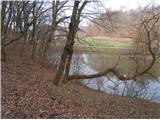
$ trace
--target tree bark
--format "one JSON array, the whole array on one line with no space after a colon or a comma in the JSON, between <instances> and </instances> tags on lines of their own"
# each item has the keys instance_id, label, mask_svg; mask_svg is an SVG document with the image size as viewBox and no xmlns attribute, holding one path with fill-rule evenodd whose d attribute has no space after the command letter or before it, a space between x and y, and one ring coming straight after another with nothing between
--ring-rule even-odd
<instances>
[{"instance_id":1,"label":"tree bark","mask_svg":"<svg viewBox=\"0 0 160 120\"><path fill-rule=\"evenodd\" d=\"M68 80L70 68L73 52L74 40L79 24L79 21L81 13L83 9L86 4L86 2L83 2L82 6L78 9L80 1L75 1L74 4L74 6L71 17L71 21L69 25L69 31L67 36L67 40L62 54L60 63L54 79L54 84L57 85L58 85L58 83L62 81L62 82L66 82ZM65 74L63 77L63 73L65 72Z\"/></svg>"},{"instance_id":2,"label":"tree bark","mask_svg":"<svg viewBox=\"0 0 160 120\"><path fill-rule=\"evenodd\" d=\"M36 44L35 33L36 35L36 21L37 23L36 12L35 14L36 10L35 11L36 7L36 1L34 1L33 4L33 13L32 11L33 17L33 23L32 27L33 25L32 32L32 50L31 59L34 59L35 58Z\"/></svg>"},{"instance_id":3,"label":"tree bark","mask_svg":"<svg viewBox=\"0 0 160 120\"><path fill-rule=\"evenodd\" d=\"M20 57L22 57L25 50L27 38L28 38L28 32L27 34L28 30L28 27L29 29L27 22L28 24L30 11L25 10L27 9L28 2L25 3L25 1L23 1L23 8L24 6L23 11L23 15L24 29L23 27L24 30L22 31L25 31L24 35L23 39L24 38L22 45L22 48L20 52Z\"/></svg>"},{"instance_id":4,"label":"tree bark","mask_svg":"<svg viewBox=\"0 0 160 120\"><path fill-rule=\"evenodd\" d=\"M56 85L58 85L59 82L62 77L62 76L64 72L65 66L67 59L68 54L66 46L65 47L61 56L61 60L59 65L58 68L58 69L54 78L53 83Z\"/></svg>"},{"instance_id":5,"label":"tree bark","mask_svg":"<svg viewBox=\"0 0 160 120\"><path fill-rule=\"evenodd\" d=\"M2 5L1 14L1 34L2 32L1 39L1 54L2 52L1 60L4 61L6 60L6 56L5 45L5 34L7 33L3 33L6 31L4 31L5 27L4 20L6 15L5 14L6 6L6 2L4 1L2 1Z\"/></svg>"}]
</instances>

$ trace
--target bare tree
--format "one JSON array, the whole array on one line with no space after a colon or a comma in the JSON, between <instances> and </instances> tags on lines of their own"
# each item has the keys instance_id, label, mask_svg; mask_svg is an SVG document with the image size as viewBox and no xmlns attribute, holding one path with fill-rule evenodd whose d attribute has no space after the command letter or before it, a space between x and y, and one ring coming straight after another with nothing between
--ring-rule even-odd
<instances>
[{"instance_id":1,"label":"bare tree","mask_svg":"<svg viewBox=\"0 0 160 120\"><path fill-rule=\"evenodd\" d=\"M29 20L29 16L31 12L31 10L32 10L30 5L29 2L30 1L23 1L24 10L23 11L23 20L22 18L24 25L24 29L23 27L24 31L26 28L26 32L24 34L22 48L20 52L20 56L22 57L25 50L26 44L28 37L28 31L29 27L28 26Z\"/></svg>"},{"instance_id":2,"label":"bare tree","mask_svg":"<svg viewBox=\"0 0 160 120\"><path fill-rule=\"evenodd\" d=\"M1 57L2 61L5 61L6 57L5 59L5 53L6 55L5 50L5 29L4 31L5 27L4 20L5 20L6 12L6 5L7 5L5 1L2 2L1 16L1 30L2 34L1 39L1 47L2 59Z\"/></svg>"},{"instance_id":3,"label":"bare tree","mask_svg":"<svg viewBox=\"0 0 160 120\"><path fill-rule=\"evenodd\" d=\"M139 24L138 23L138 27L141 27L141 29L136 29L142 31L137 33L140 33L137 38L140 40L142 40L142 35L143 33L143 40L145 40L145 42L144 42L147 47L148 54L150 55L151 59L150 63L142 69L137 62L140 62L136 60L135 60L136 62L135 63L137 67L134 74L130 76L124 76L120 74L118 70L116 70L116 67L110 68L102 72L96 74L86 75L71 75L67 78L70 79L86 79L99 77L104 76L109 73L113 73L119 80L137 80L137 77L141 76L149 72L153 66L155 62L159 57L157 53L159 52L159 47L158 47L157 43L160 40L159 37L159 28L160 16L159 7L156 9L147 9L149 11L145 14L143 13L147 10L145 9L141 12L141 20ZM141 37L139 37L140 35ZM158 41L156 42L154 41ZM157 46L155 46L156 44Z\"/></svg>"},{"instance_id":4,"label":"bare tree","mask_svg":"<svg viewBox=\"0 0 160 120\"><path fill-rule=\"evenodd\" d=\"M8 31L9 25L11 21L12 13L12 9L13 3L10 1L11 2L3 1L2 1L1 5L2 3L1 13L2 17L1 15L1 26L2 38L1 36L2 40L2 46L1 50L2 54L2 61L5 61L6 59L6 49L5 51L6 47L5 45L6 43L6 39ZM10 7L7 7L8 6Z\"/></svg>"},{"instance_id":5,"label":"bare tree","mask_svg":"<svg viewBox=\"0 0 160 120\"><path fill-rule=\"evenodd\" d=\"M72 13L70 22L69 27L69 31L67 36L67 40L65 44L65 46L63 52L61 56L61 60L56 74L54 79L54 83L57 85L60 81L62 79L64 80L63 81L67 80L69 73L71 61L73 53L74 40L77 30L78 32L78 27L80 22L80 18L82 11L87 3L88 3L88 1L84 1L80 7L80 1L75 1L74 4ZM63 75L63 74L65 70L65 76L64 76ZM65 78L62 78L62 75L63 77Z\"/></svg>"},{"instance_id":6,"label":"bare tree","mask_svg":"<svg viewBox=\"0 0 160 120\"><path fill-rule=\"evenodd\" d=\"M59 16L60 14L66 6L65 6L68 1L61 1L63 2L57 1L52 1L52 22L51 29L47 32L49 33L46 33L46 39L44 39L43 43L42 41L43 46L42 44L43 48L42 46L43 49L41 57L41 63L44 67L45 66L47 57L47 55L46 55L48 51L49 47L49 46L52 40L55 44L56 39L55 41L55 33L57 29L57 26L64 21L64 20L70 18L67 16ZM50 37L47 38L47 36L48 36Z\"/></svg>"}]
</instances>

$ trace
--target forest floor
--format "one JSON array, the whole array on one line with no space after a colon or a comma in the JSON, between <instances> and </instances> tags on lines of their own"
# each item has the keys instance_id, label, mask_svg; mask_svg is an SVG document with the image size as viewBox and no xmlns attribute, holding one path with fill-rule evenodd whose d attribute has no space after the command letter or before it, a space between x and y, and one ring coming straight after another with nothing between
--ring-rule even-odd
<instances>
[{"instance_id":1,"label":"forest floor","mask_svg":"<svg viewBox=\"0 0 160 120\"><path fill-rule=\"evenodd\" d=\"M68 83L64 85L57 86L53 85L51 80L54 76L54 72L51 68L45 69L31 60L20 58L13 55L9 56L6 62L2 62L1 69L2 74L1 85L2 94L1 101L1 117L4 118L65 118L160 118L160 104L150 102L140 99L129 97L124 97L112 95L107 95L103 93L91 90L84 87L73 82Z\"/></svg>"}]
</instances>

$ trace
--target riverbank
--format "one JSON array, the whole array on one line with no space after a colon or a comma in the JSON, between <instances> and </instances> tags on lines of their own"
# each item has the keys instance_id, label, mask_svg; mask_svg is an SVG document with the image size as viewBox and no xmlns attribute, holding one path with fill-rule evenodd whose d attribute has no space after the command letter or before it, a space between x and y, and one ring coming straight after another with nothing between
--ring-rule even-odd
<instances>
[{"instance_id":1,"label":"riverbank","mask_svg":"<svg viewBox=\"0 0 160 120\"><path fill-rule=\"evenodd\" d=\"M1 113L2 118L63 118L160 118L160 104L150 102L140 99L133 98L129 97L123 97L112 95L107 95L103 93L91 90L79 85L72 82L60 86L56 86L52 84L51 80L54 76L54 70L50 68L46 69L41 67L32 60L20 58L16 56L11 55L8 57L6 62L2 62L2 78L1 82L2 92L2 108L1 106L2 115Z\"/></svg>"}]
</instances>

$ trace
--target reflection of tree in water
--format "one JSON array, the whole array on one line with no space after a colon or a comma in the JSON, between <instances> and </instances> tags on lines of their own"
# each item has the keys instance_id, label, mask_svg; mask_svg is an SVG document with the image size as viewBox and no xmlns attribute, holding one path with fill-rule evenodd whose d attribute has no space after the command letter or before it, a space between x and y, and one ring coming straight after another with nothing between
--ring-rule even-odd
<instances>
[{"instance_id":1,"label":"reflection of tree in water","mask_svg":"<svg viewBox=\"0 0 160 120\"><path fill-rule=\"evenodd\" d=\"M129 58L127 56L123 55L120 56L120 60L119 57L119 55L115 55L99 54L89 54L87 55L88 59L87 65L90 66L90 67L98 72L100 72L108 68L110 68L114 66L119 59L119 61L117 67L116 67L120 73L126 76L134 74L135 72L136 67L134 62ZM151 79L151 77L156 77L160 76L160 67L159 69L160 59L159 61L157 60L155 64L150 71L151 74L152 72L152 75L150 74L141 75L143 76L138 78L142 79ZM148 60L147 58L143 63L140 63L144 66L146 65L147 67L147 63L151 62L150 61L150 59L148 56ZM141 69L144 69L144 67L141 67Z\"/></svg>"},{"instance_id":2,"label":"reflection of tree in water","mask_svg":"<svg viewBox=\"0 0 160 120\"><path fill-rule=\"evenodd\" d=\"M116 78L113 74L110 74L104 77L97 78L90 80L84 80L85 85L91 88L96 89L99 91L103 91L107 93L112 94L124 96L128 96L141 98L146 99L152 101L160 102L160 94L159 90L160 83L156 82L158 81L152 81L155 80L159 80L157 77L160 75L159 74L159 69L158 65L154 64L156 65L151 69L151 73L154 73L156 77L157 76L156 78L151 77L150 75L144 75L140 77L139 78L139 79L143 79L144 81L138 82L132 81L134 80L126 81L121 81ZM105 70L104 63L105 64L107 64L109 59L107 55L105 55L101 57L101 55L96 55L96 57L94 55L87 55L87 58L93 60L91 61L88 60L88 64L87 65L91 66L90 68L95 70L99 70L99 72L101 68L97 66L99 66L104 67ZM131 67L135 67L132 65L130 65L130 62L124 61L123 60L125 57L120 61L123 63L119 64L122 66L120 67L124 69L123 73L125 74L123 75L128 74L128 70L132 68ZM155 84L157 84L157 87L154 85ZM102 65L97 65L97 64L101 64ZM99 58L99 63L98 61L97 58L98 60ZM92 61L97 60L94 62ZM112 60L111 62L113 63ZM114 64L116 63L115 61ZM158 62L157 64L159 64ZM127 67L128 65L129 67ZM152 78L153 80L151 80ZM152 84L153 82L154 84ZM152 90L151 88L152 86Z\"/></svg>"},{"instance_id":3,"label":"reflection of tree in water","mask_svg":"<svg viewBox=\"0 0 160 120\"><path fill-rule=\"evenodd\" d=\"M69 71L73 74L79 74L80 72L81 67L81 63L85 62L84 61L83 57L82 57L79 55L73 55L72 63L70 64L72 64L71 67L71 71Z\"/></svg>"},{"instance_id":4,"label":"reflection of tree in water","mask_svg":"<svg viewBox=\"0 0 160 120\"><path fill-rule=\"evenodd\" d=\"M83 80L85 81L84 84L89 87L95 89L99 91L102 91L109 94L113 94L123 96L128 96L140 98L152 101L159 102L160 102L160 95L159 88L160 84L157 82L153 83L153 84L157 84L157 86L153 85L152 86L152 82L154 81L149 81L144 84L145 83L141 83L130 80L131 81L121 81L117 79L114 79L114 77L107 76L107 80L103 77L98 79L92 80Z\"/></svg>"},{"instance_id":5,"label":"reflection of tree in water","mask_svg":"<svg viewBox=\"0 0 160 120\"><path fill-rule=\"evenodd\" d=\"M159 69L158 64L160 63L156 63L152 69L151 68L151 73L154 74L155 78L150 76L151 75L144 75L138 78L141 79L145 79L141 83L130 80L131 81L122 81L118 80L113 74L106 75L108 76L92 79L83 80L83 85L84 85L97 90L99 91L103 91L107 93L112 94L124 96L128 96L141 98L153 101L158 100L160 101L160 95L158 87L153 87L152 91L148 88L151 86L155 86L154 85L150 85L151 82L155 82L150 79L156 80L154 79L158 80L159 73ZM105 69L107 65L110 66L115 64L118 59L118 57L117 56L113 56L102 54L97 55L91 54L75 54L72 59L71 74L77 74L81 73L82 68L84 68L89 67L89 68L97 71L101 71ZM119 64L119 69L121 68L124 75L128 74L128 70L130 70L134 68L134 65L130 65L133 63L128 62L128 61L124 55L123 57L121 57ZM60 53L54 53L54 55L53 59L56 63L60 58ZM92 71L84 71L89 73ZM56 58L55 61L54 58L55 58ZM159 84L158 81L157 84ZM107 81L106 79L107 77Z\"/></svg>"}]
</instances>

